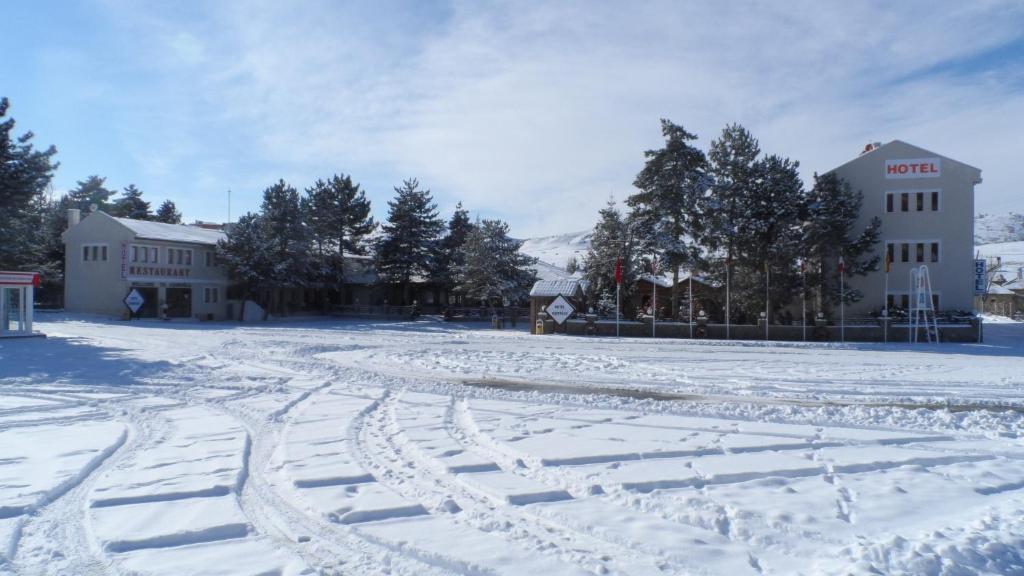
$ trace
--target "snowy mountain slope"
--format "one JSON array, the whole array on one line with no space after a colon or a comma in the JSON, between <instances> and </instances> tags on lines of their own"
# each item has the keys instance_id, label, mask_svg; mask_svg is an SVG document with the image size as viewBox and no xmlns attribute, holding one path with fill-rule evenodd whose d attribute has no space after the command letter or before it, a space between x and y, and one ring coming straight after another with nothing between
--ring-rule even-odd
<instances>
[{"instance_id":1,"label":"snowy mountain slope","mask_svg":"<svg viewBox=\"0 0 1024 576\"><path fill-rule=\"evenodd\" d=\"M583 231L550 236L525 239L520 249L522 253L539 259L537 266L538 277L543 280L553 280L577 277L578 273L573 275L566 272L566 264L571 257L575 256L580 265L589 250L591 231Z\"/></svg>"},{"instance_id":2,"label":"snowy mountain slope","mask_svg":"<svg viewBox=\"0 0 1024 576\"><path fill-rule=\"evenodd\" d=\"M988 244L1024 241L1024 214L1012 212L1008 214L999 215L993 214L980 214L975 217L975 244L981 245Z\"/></svg>"}]
</instances>

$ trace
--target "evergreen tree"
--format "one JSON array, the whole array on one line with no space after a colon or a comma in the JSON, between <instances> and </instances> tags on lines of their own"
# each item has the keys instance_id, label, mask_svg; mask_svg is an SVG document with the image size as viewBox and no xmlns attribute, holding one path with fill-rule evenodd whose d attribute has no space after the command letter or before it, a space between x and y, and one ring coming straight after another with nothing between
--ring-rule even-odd
<instances>
[{"instance_id":1,"label":"evergreen tree","mask_svg":"<svg viewBox=\"0 0 1024 576\"><path fill-rule=\"evenodd\" d=\"M831 172L820 176L815 173L814 186L809 194L806 221L803 239L804 251L808 260L807 275L808 285L817 286L820 310L840 301L840 285L838 267L839 258L843 257L845 277L862 276L879 268L880 257L873 250L879 239L881 220L873 217L859 234L856 229L863 200L863 193L852 189L848 182ZM860 290L850 289L847 282L845 296L846 302L856 302L864 298Z\"/></svg>"},{"instance_id":2,"label":"evergreen tree","mask_svg":"<svg viewBox=\"0 0 1024 576\"><path fill-rule=\"evenodd\" d=\"M429 190L419 190L419 182L415 178L403 181L403 187L395 187L397 197L388 203L389 211L387 223L382 226L383 236L378 246L378 273L387 281L399 284L403 287L403 304L409 304L411 283L414 278L427 278L434 268L434 260L439 236L444 227L443 221L439 218Z\"/></svg>"},{"instance_id":3,"label":"evergreen tree","mask_svg":"<svg viewBox=\"0 0 1024 576\"><path fill-rule=\"evenodd\" d=\"M758 271L736 266L736 242L748 228L757 170L756 164L761 151L757 140L741 125L733 124L725 127L720 137L711 143L708 155L710 172L713 182L706 200L707 225L704 231L702 244L711 260L705 268L706 276L724 287L728 274L730 287L730 315L734 322L742 309L756 308L757 296Z\"/></svg>"},{"instance_id":4,"label":"evergreen tree","mask_svg":"<svg viewBox=\"0 0 1024 576\"><path fill-rule=\"evenodd\" d=\"M501 220L483 220L468 233L461 249L462 261L458 274L458 289L470 299L478 301L486 305L497 305L512 304L525 299L536 278L536 270L531 268L538 260L519 252L522 242L508 237L509 226Z\"/></svg>"},{"instance_id":5,"label":"evergreen tree","mask_svg":"<svg viewBox=\"0 0 1024 576\"><path fill-rule=\"evenodd\" d=\"M621 262L622 285L619 289L623 314L630 317L632 313L626 314L629 300L635 289L635 284L642 269L638 220L632 217L624 217L615 204L614 200L610 199L605 207L599 213L599 220L592 233L588 252L583 261L583 277L586 282L586 293L588 301L593 303L603 313L614 313L616 306L616 292L615 271L616 263Z\"/></svg>"},{"instance_id":6,"label":"evergreen tree","mask_svg":"<svg viewBox=\"0 0 1024 576\"><path fill-rule=\"evenodd\" d=\"M575 255L571 255L567 260L565 268L566 272L571 275L576 273L579 269L579 261Z\"/></svg>"},{"instance_id":7,"label":"evergreen tree","mask_svg":"<svg viewBox=\"0 0 1024 576\"><path fill-rule=\"evenodd\" d=\"M755 317L765 310L766 282L770 289L770 313L787 304L800 283L797 259L800 251L802 219L805 211L805 195L798 171L799 163L774 155L755 162L753 185L747 204L748 211L743 215L744 227L734 240L734 262L738 268L758 283L738 282L737 305L747 314Z\"/></svg>"},{"instance_id":8,"label":"evergreen tree","mask_svg":"<svg viewBox=\"0 0 1024 576\"><path fill-rule=\"evenodd\" d=\"M440 242L434 265L434 271L432 275L436 281L449 291L455 287L459 270L463 263L463 255L462 248L469 233L475 228L461 202L459 201L447 225L447 232Z\"/></svg>"},{"instance_id":9,"label":"evergreen tree","mask_svg":"<svg viewBox=\"0 0 1024 576\"><path fill-rule=\"evenodd\" d=\"M354 184L349 176L336 175L326 181L318 180L307 190L302 202L303 217L309 233L309 239L315 253L315 278L326 285L339 288L345 283L344 254L366 254L365 238L377 227L370 213L371 204L358 184Z\"/></svg>"},{"instance_id":10,"label":"evergreen tree","mask_svg":"<svg viewBox=\"0 0 1024 576\"><path fill-rule=\"evenodd\" d=\"M310 246L306 228L303 223L303 215L297 190L280 179L277 183L267 188L264 192L259 221L262 227L266 250L273 262L272 270L267 280L275 286L301 286L306 284L310 271L309 260Z\"/></svg>"},{"instance_id":11,"label":"evergreen tree","mask_svg":"<svg viewBox=\"0 0 1024 576\"><path fill-rule=\"evenodd\" d=\"M15 123L13 117L3 120L9 107L8 98L0 98L0 269L16 270L23 269L42 270L48 261L43 257L39 235L44 229L42 221L49 209L47 188L58 165L52 161L57 149L51 146L44 151L36 151L31 142L34 136L31 130L18 137L13 134Z\"/></svg>"},{"instance_id":12,"label":"evergreen tree","mask_svg":"<svg viewBox=\"0 0 1024 576\"><path fill-rule=\"evenodd\" d=\"M155 215L155 220L159 222L170 224L181 224L182 220L182 214L178 211L174 202L170 200L165 200L159 207Z\"/></svg>"},{"instance_id":13,"label":"evergreen tree","mask_svg":"<svg viewBox=\"0 0 1024 576\"><path fill-rule=\"evenodd\" d=\"M689 144L696 136L667 120L661 119L662 133L666 141L663 149L645 151L646 163L633 184L640 191L627 199L627 203L633 210L634 216L644 222L651 235L646 241L649 249L660 254L659 269L673 271L672 308L674 317L679 305L679 274L681 266L686 265L693 269L699 256L699 249L695 241L704 231L703 202L710 184L707 161L703 152Z\"/></svg>"},{"instance_id":14,"label":"evergreen tree","mask_svg":"<svg viewBox=\"0 0 1024 576\"><path fill-rule=\"evenodd\" d=\"M78 181L76 188L68 192L68 196L70 203L70 208L77 208L85 214L93 211L93 206L100 211L111 213L113 204L109 200L116 192L105 187L106 179L95 174L82 181Z\"/></svg>"},{"instance_id":15,"label":"evergreen tree","mask_svg":"<svg viewBox=\"0 0 1024 576\"><path fill-rule=\"evenodd\" d=\"M267 229L260 216L248 212L228 229L225 239L218 242L217 249L217 258L226 268L232 281L242 288L244 293L242 317L245 318L244 301L249 300L258 300L258 295L261 289L272 287L272 278L274 274L274 259L270 252L271 242L267 235Z\"/></svg>"},{"instance_id":16,"label":"evergreen tree","mask_svg":"<svg viewBox=\"0 0 1024 576\"><path fill-rule=\"evenodd\" d=\"M111 208L110 214L113 216L139 220L151 220L155 217L151 211L150 203L142 199L142 191L137 188L134 184L129 184L124 190L121 197L116 200Z\"/></svg>"}]
</instances>

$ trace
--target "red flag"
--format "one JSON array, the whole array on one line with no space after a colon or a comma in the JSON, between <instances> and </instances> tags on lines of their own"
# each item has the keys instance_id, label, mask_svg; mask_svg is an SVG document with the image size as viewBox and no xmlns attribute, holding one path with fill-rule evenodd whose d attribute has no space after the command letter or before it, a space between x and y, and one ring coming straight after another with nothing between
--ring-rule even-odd
<instances>
[{"instance_id":1,"label":"red flag","mask_svg":"<svg viewBox=\"0 0 1024 576\"><path fill-rule=\"evenodd\" d=\"M838 266L838 273L843 275L845 266L844 265L844 260L842 256L839 257Z\"/></svg>"},{"instance_id":2,"label":"red flag","mask_svg":"<svg viewBox=\"0 0 1024 576\"><path fill-rule=\"evenodd\" d=\"M615 266L615 280L616 284L622 284L622 277L621 258L617 258Z\"/></svg>"}]
</instances>

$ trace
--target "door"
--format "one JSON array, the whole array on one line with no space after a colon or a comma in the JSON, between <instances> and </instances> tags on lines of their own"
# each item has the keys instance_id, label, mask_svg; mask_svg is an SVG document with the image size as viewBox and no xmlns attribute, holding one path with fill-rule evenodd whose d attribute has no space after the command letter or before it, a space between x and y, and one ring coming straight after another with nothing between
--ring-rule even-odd
<instances>
[{"instance_id":1,"label":"door","mask_svg":"<svg viewBox=\"0 0 1024 576\"><path fill-rule=\"evenodd\" d=\"M166 290L167 318L186 318L191 317L191 312L192 288L176 288L168 287Z\"/></svg>"}]
</instances>

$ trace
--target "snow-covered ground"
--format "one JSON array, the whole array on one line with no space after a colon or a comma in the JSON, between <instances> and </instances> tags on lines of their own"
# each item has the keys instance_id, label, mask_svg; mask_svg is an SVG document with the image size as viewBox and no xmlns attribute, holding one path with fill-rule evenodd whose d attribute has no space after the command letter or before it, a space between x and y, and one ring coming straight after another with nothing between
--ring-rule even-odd
<instances>
[{"instance_id":1,"label":"snow-covered ground","mask_svg":"<svg viewBox=\"0 0 1024 576\"><path fill-rule=\"evenodd\" d=\"M661 341L540 336L449 325L428 319L407 324L326 320L262 325L119 322L72 315L39 322L50 338L0 341L0 574L848 574L1024 574L1024 324L989 324L985 344L893 345Z\"/></svg>"}]
</instances>

